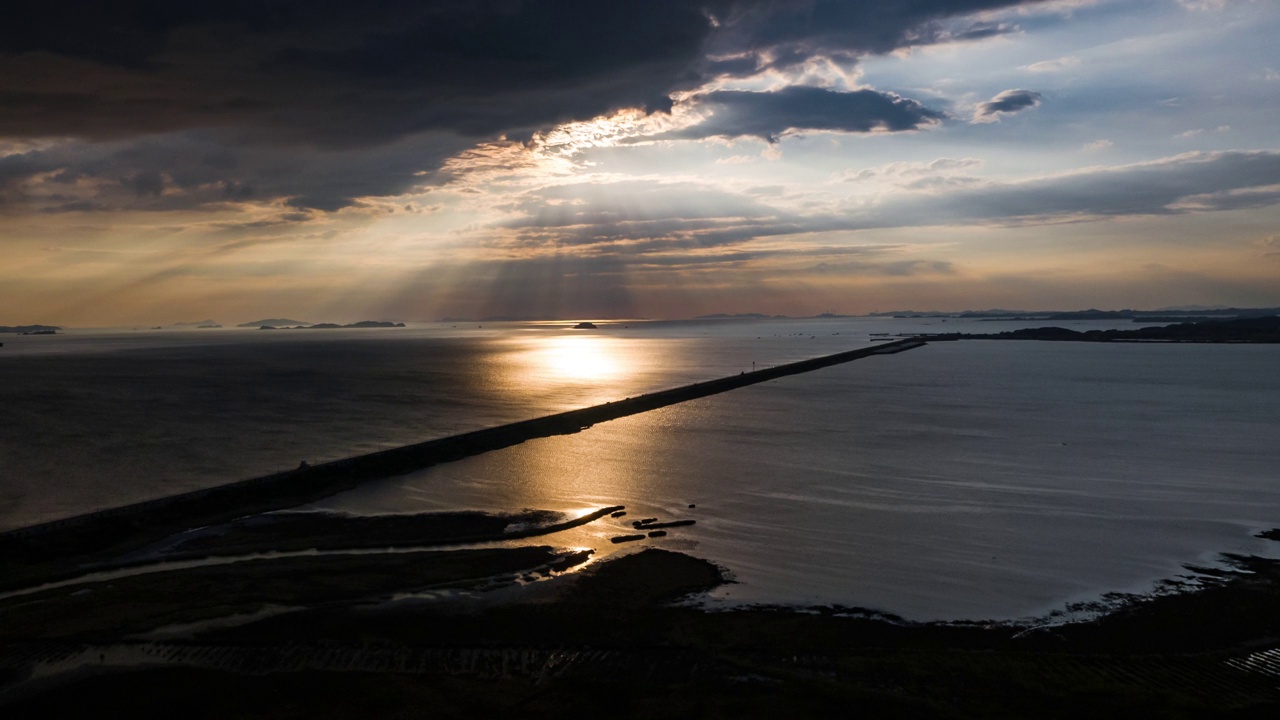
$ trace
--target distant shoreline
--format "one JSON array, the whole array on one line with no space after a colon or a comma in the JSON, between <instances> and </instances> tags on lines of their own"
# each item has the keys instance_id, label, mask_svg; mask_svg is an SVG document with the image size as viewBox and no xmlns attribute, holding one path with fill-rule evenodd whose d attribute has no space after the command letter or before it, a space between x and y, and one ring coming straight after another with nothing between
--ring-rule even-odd
<instances>
[{"instance_id":1,"label":"distant shoreline","mask_svg":"<svg viewBox=\"0 0 1280 720\"><path fill-rule=\"evenodd\" d=\"M1226 320L1205 320L1129 330L1090 330L1080 331L1054 326L1022 329L997 333L978 334L972 333L933 333L912 335L933 341L978 340L1026 340L1092 342L1190 343L1233 344L1251 343L1264 344L1280 343L1280 316L1238 318Z\"/></svg>"}]
</instances>

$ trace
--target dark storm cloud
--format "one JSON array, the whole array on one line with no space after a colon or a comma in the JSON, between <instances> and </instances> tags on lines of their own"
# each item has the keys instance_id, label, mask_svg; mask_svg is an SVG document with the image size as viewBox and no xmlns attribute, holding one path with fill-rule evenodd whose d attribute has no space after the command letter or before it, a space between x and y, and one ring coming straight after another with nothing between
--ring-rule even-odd
<instances>
[{"instance_id":1,"label":"dark storm cloud","mask_svg":"<svg viewBox=\"0 0 1280 720\"><path fill-rule=\"evenodd\" d=\"M429 3L404 0L136 0L126 3L49 0L7 7L0 29L0 138L78 138L86 152L64 152L59 162L0 159L0 184L52 172L70 187L76 178L125 177L133 208L210 204L216 185L225 201L285 199L295 207L334 211L365 197L394 195L413 185L413 171L433 169L468 142L505 135L518 140L563 121L585 119L627 107L666 112L673 90L692 90L721 73L748 75L764 67L784 67L822 56L850 64L865 53L1002 32L1000 27L962 20L964 13L1019 4L1013 0L903 0L883 2L840 0L438 0ZM907 127L929 117L923 108L882 96L826 98L802 92L765 99L719 98L735 121L721 130L766 136L791 127ZM170 160L155 155L131 160L118 147L143 137L154 144L207 144L202 164L179 152ZM118 207L129 203L96 190L88 197L68 191L62 207ZM779 104L800 102L791 119ZM855 120L838 118L841 100Z\"/></svg>"},{"instance_id":2,"label":"dark storm cloud","mask_svg":"<svg viewBox=\"0 0 1280 720\"><path fill-rule=\"evenodd\" d=\"M912 100L870 90L842 92L812 87L794 86L771 92L721 91L697 96L690 101L712 111L712 115L696 125L669 133L664 136L691 139L719 136L729 137L754 136L775 143L784 132L796 130L823 130L847 132L869 132L873 130L905 131L940 121L944 116Z\"/></svg>"},{"instance_id":3,"label":"dark storm cloud","mask_svg":"<svg viewBox=\"0 0 1280 720\"><path fill-rule=\"evenodd\" d=\"M0 30L0 53L6 66L0 86L0 135L108 138L197 127L234 127L329 146L371 145L433 128L473 136L527 132L550 124L655 102L681 83L697 81L689 72L713 26L699 5L677 1L623 0L418 2L367 0L363 2L147 0L129 3L30 3L7 14Z\"/></svg>"},{"instance_id":4,"label":"dark storm cloud","mask_svg":"<svg viewBox=\"0 0 1280 720\"><path fill-rule=\"evenodd\" d=\"M1017 89L1010 89L999 93L989 101L980 104L975 114L975 119L996 119L1001 114L1010 114L1038 106L1042 99L1042 95L1036 91Z\"/></svg>"},{"instance_id":5,"label":"dark storm cloud","mask_svg":"<svg viewBox=\"0 0 1280 720\"><path fill-rule=\"evenodd\" d=\"M358 198L394 195L407 191L422 179L417 173L424 162L437 161L470 145L467 141L448 135L419 135L371 148L312 148L304 152L293 146L239 146L218 132L194 131L141 138L133 141L88 142L77 141L0 157L0 211L68 212L90 210L181 210L287 197L289 207L330 211L354 205Z\"/></svg>"},{"instance_id":6,"label":"dark storm cloud","mask_svg":"<svg viewBox=\"0 0 1280 720\"><path fill-rule=\"evenodd\" d=\"M915 0L882 2L849 0L796 0L792 1L735 3L718 17L722 29L713 40L713 47L737 50L750 49L785 48L792 51L819 55L830 52L884 53L903 47L988 36L1011 29L983 22L966 23L956 18L976 12L1032 2L1011 2L1007 0Z\"/></svg>"}]
</instances>

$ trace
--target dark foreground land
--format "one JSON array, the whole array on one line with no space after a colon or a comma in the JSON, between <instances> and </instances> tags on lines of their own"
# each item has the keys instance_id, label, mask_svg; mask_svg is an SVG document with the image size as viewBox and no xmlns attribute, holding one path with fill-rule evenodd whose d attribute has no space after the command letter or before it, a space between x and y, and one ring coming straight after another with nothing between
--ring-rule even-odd
<instances>
[{"instance_id":1,"label":"dark foreground land","mask_svg":"<svg viewBox=\"0 0 1280 720\"><path fill-rule=\"evenodd\" d=\"M647 542L635 552L584 566L590 553L535 546L453 544L504 528L554 533L561 517L531 511L512 517L468 513L402 517L385 526L340 517L235 523L159 546L152 560L204 551L216 558L308 533L333 549L371 547L366 537L410 537L425 545L397 552L289 554L69 584L0 599L0 717L68 717L308 718L383 717L554 717L604 713L618 717L808 717L1077 718L1271 718L1280 708L1280 562L1232 555L1228 570L1196 569L1152 596L1115 598L1112 612L1090 622L1031 625L992 623L915 623L851 608L754 608L712 613L672 602L732 580L724 568ZM418 593L420 599L385 602L396 593Z\"/></svg>"}]
</instances>

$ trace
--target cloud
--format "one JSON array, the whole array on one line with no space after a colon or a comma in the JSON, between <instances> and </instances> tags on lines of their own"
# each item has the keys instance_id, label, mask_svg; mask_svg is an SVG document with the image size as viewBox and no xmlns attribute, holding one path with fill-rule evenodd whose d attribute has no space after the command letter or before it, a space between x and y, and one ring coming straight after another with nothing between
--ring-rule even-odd
<instances>
[{"instance_id":1,"label":"cloud","mask_svg":"<svg viewBox=\"0 0 1280 720\"><path fill-rule=\"evenodd\" d=\"M1010 25L963 17L983 11L1028 4L998 0L924 0L876 2L851 2L847 0L804 0L800 1L731 3L716 14L719 30L711 39L711 46L725 54L768 48L777 56L789 51L798 56L857 53L885 53L903 47L981 38L1014 30Z\"/></svg>"},{"instance_id":2,"label":"cloud","mask_svg":"<svg viewBox=\"0 0 1280 720\"><path fill-rule=\"evenodd\" d=\"M1083 149L1090 152L1097 152L1109 149L1114 147L1115 143L1108 139L1099 139L1099 140L1088 142L1083 145Z\"/></svg>"},{"instance_id":3,"label":"cloud","mask_svg":"<svg viewBox=\"0 0 1280 720\"><path fill-rule=\"evenodd\" d=\"M974 116L974 122L981 123L998 122L1000 115L1017 113L1023 110L1036 107L1041 103L1042 97L1040 93L1031 90L1009 89L998 94L990 100L979 105Z\"/></svg>"},{"instance_id":4,"label":"cloud","mask_svg":"<svg viewBox=\"0 0 1280 720\"><path fill-rule=\"evenodd\" d=\"M179 5L161 0L141 0L127 8L52 0L7 18L0 40L6 63L0 84L0 134L11 136L71 136L97 139L210 127L237 127L254 134L327 146L373 145L430 129L475 136L519 132L562 121L652 103L679 84L713 28L696 5L670 2L657 12L644 0L495 3L449 1L426 3L382 1L316 4L299 0L272 2L190 0Z\"/></svg>"},{"instance_id":5,"label":"cloud","mask_svg":"<svg viewBox=\"0 0 1280 720\"><path fill-rule=\"evenodd\" d=\"M1221 11L1227 6L1227 0L1177 0L1180 5L1189 10L1198 11Z\"/></svg>"},{"instance_id":6,"label":"cloud","mask_svg":"<svg viewBox=\"0 0 1280 720\"><path fill-rule=\"evenodd\" d=\"M752 136L774 143L786 133L809 130L845 132L899 131L912 130L936 124L945 117L942 113L929 109L915 101L892 94L866 90L842 92L813 87L794 86L771 92L719 91L695 96L689 101L710 115L691 126L661 134L658 138L701 139L715 136L732 137Z\"/></svg>"},{"instance_id":7,"label":"cloud","mask_svg":"<svg viewBox=\"0 0 1280 720\"><path fill-rule=\"evenodd\" d=\"M1085 170L1016 182L993 182L958 174L977 161L945 158L931 163L902 163L870 169L857 180L889 180L898 190L885 198L841 212L800 213L768 205L759 198L698 184L635 181L607 184L564 185L528 193L511 209L516 216L498 226L494 245L512 252L573 248L574 252L635 255L728 248L761 238L904 227L924 227L957 224L1035 225L1126 217L1210 212L1280 204L1280 151L1233 151L1187 154L1144 163Z\"/></svg>"},{"instance_id":8,"label":"cloud","mask_svg":"<svg viewBox=\"0 0 1280 720\"><path fill-rule=\"evenodd\" d=\"M393 196L415 186L414 172L433 171L466 146L505 137L518 142L568 121L585 121L629 108L658 113L670 111L674 94L695 93L716 77L823 62L850 68L862 56L914 45L972 39L1015 31L1009 24L973 17L974 13L1026 4L1020 0L897 0L875 3L834 0L610 0L479 0L316 2L312 0L141 0L122 5L47 0L8 14L0 27L0 137L15 141L57 138L64 148L38 158L0 160L0 183L8 183L7 206L29 201L43 209L165 209L252 201L334 212L367 197ZM858 132L918 128L942 117L913 101L868 90L829 96L811 87L755 95L704 92L699 96L717 115L688 136L745 135L774 138L790 130L825 129ZM152 148L205 145L207 162L178 151L170 160ZM61 199L33 167L18 167L29 159L65 181ZM189 176L212 177L222 156L221 176L196 183Z\"/></svg>"},{"instance_id":9,"label":"cloud","mask_svg":"<svg viewBox=\"0 0 1280 720\"><path fill-rule=\"evenodd\" d=\"M900 198L886 203L864 218L868 225L901 226L906 216L923 225L957 222L999 222L1044 223L1148 215L1170 215L1264 206L1280 202L1280 151L1226 151L1207 153L1190 153L1150 162L1107 168L1095 168L1054 176L1007 183L987 183L979 187L965 188L925 199Z\"/></svg>"},{"instance_id":10,"label":"cloud","mask_svg":"<svg viewBox=\"0 0 1280 720\"><path fill-rule=\"evenodd\" d=\"M428 3L388 0L345 2L214 0L140 0L127 7L49 0L10 14L0 31L0 135L14 137L66 136L99 139L215 127L242 129L246 134L332 146L373 145L431 129L482 138L504 133L515 137L568 120L592 118L623 107L661 109L673 90L696 88L731 62L745 67L766 52L774 64L800 63L817 56L855 57L954 36L969 37L998 31L991 23L956 19L974 12L1020 4L1020 0L920 0L873 3L835 1L709 0L696 4L671 0L528 0L521 2L444 0ZM954 20L963 30L938 25Z\"/></svg>"},{"instance_id":11,"label":"cloud","mask_svg":"<svg viewBox=\"0 0 1280 720\"><path fill-rule=\"evenodd\" d=\"M1022 67L1021 69L1035 73L1051 73L1060 72L1080 66L1082 62L1081 58L1074 56L1066 56L1057 59L1037 62Z\"/></svg>"},{"instance_id":12,"label":"cloud","mask_svg":"<svg viewBox=\"0 0 1280 720\"><path fill-rule=\"evenodd\" d=\"M1211 130L1207 130L1203 128L1197 128L1188 130L1178 134L1175 138L1182 139L1190 139L1208 132L1225 133L1231 131L1231 126L1227 125L1220 125Z\"/></svg>"},{"instance_id":13,"label":"cloud","mask_svg":"<svg viewBox=\"0 0 1280 720\"><path fill-rule=\"evenodd\" d=\"M1280 182L1268 186L1233 188L1225 190L1189 195L1179 199L1167 207L1172 210L1201 211L1215 211L1268 206L1280 202Z\"/></svg>"},{"instance_id":14,"label":"cloud","mask_svg":"<svg viewBox=\"0 0 1280 720\"><path fill-rule=\"evenodd\" d=\"M807 232L840 220L820 215L804 216L767 205L757 198L693 182L664 183L639 180L610 183L578 183L542 188L525 194L509 209L515 216L499 224L496 245L521 252L543 249L573 247L577 253L624 252L634 254L725 246L756 238Z\"/></svg>"},{"instance_id":15,"label":"cloud","mask_svg":"<svg viewBox=\"0 0 1280 720\"><path fill-rule=\"evenodd\" d=\"M357 204L359 198L398 195L422 183L419 167L464 149L471 143L455 137L426 134L403 138L387 145L369 148L311 148L303 151L291 146L240 146L220 132L190 131L136 139L103 142L65 141L0 157L0 211L69 212L76 211L228 209L248 202L269 204L283 202L294 208L334 211Z\"/></svg>"},{"instance_id":16,"label":"cloud","mask_svg":"<svg viewBox=\"0 0 1280 720\"><path fill-rule=\"evenodd\" d=\"M843 175L843 180L856 183L889 181L901 184L905 182L914 182L918 180L952 176L959 172L977 169L984 162L975 158L955 158L943 157L927 163L919 162L899 162L852 171L846 171Z\"/></svg>"},{"instance_id":17,"label":"cloud","mask_svg":"<svg viewBox=\"0 0 1280 720\"><path fill-rule=\"evenodd\" d=\"M909 277L923 275L948 275L956 273L953 264L947 261L915 260L899 260L887 262L866 262L858 261L850 262L822 263L809 270L816 273L842 275L874 275L892 277Z\"/></svg>"}]
</instances>

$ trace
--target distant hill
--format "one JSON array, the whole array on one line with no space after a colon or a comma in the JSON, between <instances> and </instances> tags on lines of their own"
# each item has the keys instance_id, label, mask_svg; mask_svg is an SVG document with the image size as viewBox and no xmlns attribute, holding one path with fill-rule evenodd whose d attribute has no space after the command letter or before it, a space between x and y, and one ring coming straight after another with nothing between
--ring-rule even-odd
<instances>
[{"instance_id":1,"label":"distant hill","mask_svg":"<svg viewBox=\"0 0 1280 720\"><path fill-rule=\"evenodd\" d=\"M401 328L406 327L404 323L384 321L362 321L349 324L322 323L289 327L279 327L268 325L258 326L262 330L307 330L330 329L353 329L376 328Z\"/></svg>"},{"instance_id":2,"label":"distant hill","mask_svg":"<svg viewBox=\"0 0 1280 720\"><path fill-rule=\"evenodd\" d=\"M37 325L13 326L0 326L0 333L17 334L15 333L52 332L62 331L63 328L57 326Z\"/></svg>"},{"instance_id":3,"label":"distant hill","mask_svg":"<svg viewBox=\"0 0 1280 720\"><path fill-rule=\"evenodd\" d=\"M268 326L278 327L283 326L309 326L314 323L289 319L277 318L267 319L257 320L237 325L238 328L246 328Z\"/></svg>"}]
</instances>

